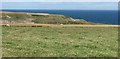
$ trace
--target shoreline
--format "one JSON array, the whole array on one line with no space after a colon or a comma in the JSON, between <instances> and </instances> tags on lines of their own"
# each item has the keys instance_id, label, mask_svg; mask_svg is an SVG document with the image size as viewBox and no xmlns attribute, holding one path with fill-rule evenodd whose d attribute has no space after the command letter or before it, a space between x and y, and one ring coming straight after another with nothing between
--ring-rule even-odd
<instances>
[{"instance_id":1,"label":"shoreline","mask_svg":"<svg viewBox=\"0 0 120 59\"><path fill-rule=\"evenodd\" d=\"M14 13L17 14L24 14L37 15L51 15L53 14L45 13L40 13L28 12L19 12L7 11L0 11L1 16L3 14L7 14L5 13L10 14ZM120 24L109 24L99 23L94 24L97 25L106 25L104 26L108 25L106 26L111 25L115 26L120 25ZM74 26L72 25L76 26L76 24L74 25L75 24L70 24L70 25ZM79 24L82 25L87 25L85 24ZM58 15L60 14L56 14L54 15ZM78 26L80 25L78 24L77 24ZM55 23L54 25L56 25ZM65 16L65 15L64 14L64 16ZM88 21L87 20L87 22L88 22ZM93 23L94 23L94 22L93 21ZM3 23L3 25L4 25L4 24ZM13 25L13 24L12 23L12 25ZM30 25L31 25L31 24L30 23ZM35 25L36 25L36 24L35 23ZM38 25L38 24L37 23L37 25ZM68 25L69 25L69 24L68 23ZM0 26L1 26L1 25L0 24Z\"/></svg>"}]
</instances>

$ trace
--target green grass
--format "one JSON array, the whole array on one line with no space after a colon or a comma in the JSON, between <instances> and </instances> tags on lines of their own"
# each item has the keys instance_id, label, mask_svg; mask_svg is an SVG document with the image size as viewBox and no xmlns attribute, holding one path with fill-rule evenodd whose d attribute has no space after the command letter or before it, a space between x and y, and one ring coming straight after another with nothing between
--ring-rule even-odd
<instances>
[{"instance_id":1,"label":"green grass","mask_svg":"<svg viewBox=\"0 0 120 59\"><path fill-rule=\"evenodd\" d=\"M100 57L117 57L118 43L118 29L116 28L97 28L79 27L61 27L63 26L55 27L48 27L43 26L41 27L2 27L2 41L3 53L3 57L66 57L64 56L70 57L74 56L79 57L95 57L93 56Z\"/></svg>"},{"instance_id":2,"label":"green grass","mask_svg":"<svg viewBox=\"0 0 120 59\"><path fill-rule=\"evenodd\" d=\"M30 17L28 15L24 13L25 14L21 13L6 13L8 14L4 13L2 15L2 20L3 20L16 21L24 21L28 18ZM6 17L8 16L12 18L10 18Z\"/></svg>"}]
</instances>

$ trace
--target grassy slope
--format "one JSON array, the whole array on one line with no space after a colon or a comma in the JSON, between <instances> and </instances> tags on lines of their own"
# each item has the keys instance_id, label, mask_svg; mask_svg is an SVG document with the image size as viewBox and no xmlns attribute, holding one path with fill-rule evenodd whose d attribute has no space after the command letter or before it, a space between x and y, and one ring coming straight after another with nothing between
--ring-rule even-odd
<instances>
[{"instance_id":1,"label":"grassy slope","mask_svg":"<svg viewBox=\"0 0 120 59\"><path fill-rule=\"evenodd\" d=\"M13 21L17 23L26 21L27 22L41 23L39 24L43 23L50 24L93 24L95 23L88 22L82 19L74 21L70 19L72 18L70 17L69 17L62 15L51 14L49 15L37 15L33 14L21 13L7 13L3 12L2 15L2 19L4 20L11 21L9 22ZM9 17L8 18L8 16L9 16ZM10 17L12 18L9 18Z\"/></svg>"},{"instance_id":2,"label":"grassy slope","mask_svg":"<svg viewBox=\"0 0 120 59\"><path fill-rule=\"evenodd\" d=\"M101 56L101 57L105 56L109 56L113 57L117 56L118 36L118 32L117 28L97 28L79 27L4 27L2 28L3 32L2 38L3 44L3 56L7 56L12 57L10 56L29 57L37 57L58 56L77 56L81 57L92 56Z\"/></svg>"}]
</instances>

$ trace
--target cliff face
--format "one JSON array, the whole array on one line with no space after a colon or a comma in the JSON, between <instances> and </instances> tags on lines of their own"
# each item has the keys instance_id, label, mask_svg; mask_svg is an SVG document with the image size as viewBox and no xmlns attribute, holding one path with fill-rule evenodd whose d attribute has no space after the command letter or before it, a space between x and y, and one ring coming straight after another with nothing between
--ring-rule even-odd
<instances>
[{"instance_id":1,"label":"cliff face","mask_svg":"<svg viewBox=\"0 0 120 59\"><path fill-rule=\"evenodd\" d=\"M53 14L41 13L27 13L13 12L1 12L2 16L1 14L2 20L1 22L4 24L13 24L20 23L24 23L35 24L33 23L42 24L94 24L89 22L88 22L82 19L73 19L73 18L62 15Z\"/></svg>"}]
</instances>

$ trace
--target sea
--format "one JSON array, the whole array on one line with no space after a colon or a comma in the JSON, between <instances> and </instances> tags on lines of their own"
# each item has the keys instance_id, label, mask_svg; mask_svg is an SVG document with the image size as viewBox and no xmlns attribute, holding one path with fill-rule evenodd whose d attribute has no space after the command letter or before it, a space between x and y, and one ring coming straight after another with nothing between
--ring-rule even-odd
<instances>
[{"instance_id":1,"label":"sea","mask_svg":"<svg viewBox=\"0 0 120 59\"><path fill-rule=\"evenodd\" d=\"M57 14L68 16L76 19L83 19L87 21L96 23L105 24L109 24L118 25L119 24L120 25L118 21L118 11L116 10L1 10L4 11L18 12L26 12L39 13L44 13Z\"/></svg>"}]
</instances>

